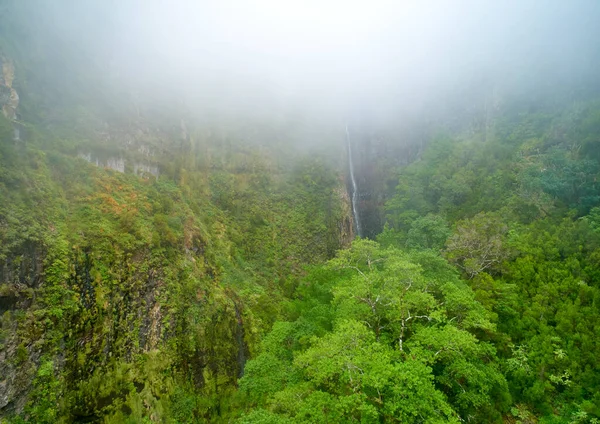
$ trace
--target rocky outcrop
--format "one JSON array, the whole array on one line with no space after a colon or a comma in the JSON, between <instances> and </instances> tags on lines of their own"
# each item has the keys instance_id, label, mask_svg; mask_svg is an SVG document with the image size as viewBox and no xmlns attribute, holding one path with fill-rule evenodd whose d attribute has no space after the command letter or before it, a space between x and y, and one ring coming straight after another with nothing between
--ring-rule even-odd
<instances>
[{"instance_id":1,"label":"rocky outcrop","mask_svg":"<svg viewBox=\"0 0 600 424\"><path fill-rule=\"evenodd\" d=\"M14 64L4 56L0 56L0 106L5 117L11 120L17 120L17 110L19 103L19 97L17 92L13 87L13 82L15 73Z\"/></svg>"},{"instance_id":2,"label":"rocky outcrop","mask_svg":"<svg viewBox=\"0 0 600 424\"><path fill-rule=\"evenodd\" d=\"M342 210L341 218L338 222L338 226L339 242L340 248L348 248L351 244L354 237L354 226L351 199L348 190L345 189L345 186L341 185L336 194L337 194L341 200L340 202Z\"/></svg>"},{"instance_id":3,"label":"rocky outcrop","mask_svg":"<svg viewBox=\"0 0 600 424\"><path fill-rule=\"evenodd\" d=\"M158 177L160 173L157 165L138 161L129 161L122 157L113 157L103 158L96 156L90 152L85 153L79 153L79 157L99 167L111 169L118 172L124 173L128 170L134 174L143 177L151 176Z\"/></svg>"},{"instance_id":4,"label":"rocky outcrop","mask_svg":"<svg viewBox=\"0 0 600 424\"><path fill-rule=\"evenodd\" d=\"M29 308L34 300L36 289L40 284L45 253L42 247L33 242L27 242L11 251L0 262L0 416L23 410L38 365L41 353L34 343L24 343L20 336L16 321L9 319L12 314L22 313Z\"/></svg>"}]
</instances>

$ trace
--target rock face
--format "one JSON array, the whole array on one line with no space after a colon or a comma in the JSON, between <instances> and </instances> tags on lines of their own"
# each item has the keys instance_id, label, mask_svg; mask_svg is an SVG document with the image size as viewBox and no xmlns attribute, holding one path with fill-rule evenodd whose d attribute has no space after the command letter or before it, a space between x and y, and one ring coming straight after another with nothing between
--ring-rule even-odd
<instances>
[{"instance_id":1,"label":"rock face","mask_svg":"<svg viewBox=\"0 0 600 424\"><path fill-rule=\"evenodd\" d=\"M108 157L104 159L97 156L90 152L85 153L79 153L77 156L99 167L108 168L118 172L125 173L127 169L132 170L134 174L143 177L151 175L157 178L160 173L157 165L138 161L128 161L122 157Z\"/></svg>"},{"instance_id":2,"label":"rock face","mask_svg":"<svg viewBox=\"0 0 600 424\"><path fill-rule=\"evenodd\" d=\"M32 345L22 344L19 338L16 323L10 323L7 328L2 328L4 335L0 339L0 416L21 410L25 404L40 358L40 351ZM43 260L45 253L41 247L34 242L28 242L14 249L0 264L0 315L22 312L31 306L36 288L40 285L43 265Z\"/></svg>"},{"instance_id":3,"label":"rock face","mask_svg":"<svg viewBox=\"0 0 600 424\"><path fill-rule=\"evenodd\" d=\"M369 238L373 238L382 231L385 220L385 214L384 207L385 203L393 194L398 181L395 171L411 163L419 157L428 134L426 128L417 128L409 130L401 127L395 128L378 127L377 122L372 122L366 117L358 120L352 124L353 162L357 188L357 207L361 222L362 236ZM351 182L347 182L348 192L352 192Z\"/></svg>"},{"instance_id":4,"label":"rock face","mask_svg":"<svg viewBox=\"0 0 600 424\"><path fill-rule=\"evenodd\" d=\"M3 56L0 56L0 106L5 117L11 120L17 120L17 108L19 104L19 97L17 91L12 86L14 78L14 66L12 62Z\"/></svg>"},{"instance_id":5,"label":"rock face","mask_svg":"<svg viewBox=\"0 0 600 424\"><path fill-rule=\"evenodd\" d=\"M40 355L33 347L22 344L19 339L16 324L3 320L2 317L22 311L31 306L34 290L39 286L44 252L36 243L30 243L26 242L19 246L15 246L0 262L0 416L8 414L22 409L26 401L37 367ZM5 57L0 54L0 108L4 116L11 121L14 129L14 140L20 140L20 128L16 122L19 97L16 91L12 86L14 78L14 64Z\"/></svg>"},{"instance_id":6,"label":"rock face","mask_svg":"<svg viewBox=\"0 0 600 424\"><path fill-rule=\"evenodd\" d=\"M352 206L350 195L346 187L340 184L340 188L337 191L338 196L341 198L342 214L341 213L342 218L338 223L339 236L340 246L343 248L347 248L350 246L355 235L354 230L355 226L353 221Z\"/></svg>"}]
</instances>

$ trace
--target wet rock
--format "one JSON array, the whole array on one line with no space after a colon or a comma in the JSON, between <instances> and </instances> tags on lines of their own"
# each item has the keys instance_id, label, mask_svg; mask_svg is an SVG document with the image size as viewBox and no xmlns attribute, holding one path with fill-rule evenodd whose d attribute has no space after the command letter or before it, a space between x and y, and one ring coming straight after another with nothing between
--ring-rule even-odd
<instances>
[{"instance_id":1,"label":"wet rock","mask_svg":"<svg viewBox=\"0 0 600 424\"><path fill-rule=\"evenodd\" d=\"M19 97L17 91L12 86L14 78L14 64L5 57L0 56L0 106L5 117L11 120L17 120L17 110L19 103Z\"/></svg>"}]
</instances>

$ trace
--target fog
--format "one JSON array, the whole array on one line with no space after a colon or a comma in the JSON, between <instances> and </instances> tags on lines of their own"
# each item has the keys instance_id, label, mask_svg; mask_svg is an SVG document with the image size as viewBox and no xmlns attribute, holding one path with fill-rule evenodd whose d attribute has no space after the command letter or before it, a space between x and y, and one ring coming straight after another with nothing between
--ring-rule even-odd
<instances>
[{"instance_id":1,"label":"fog","mask_svg":"<svg viewBox=\"0 0 600 424\"><path fill-rule=\"evenodd\" d=\"M331 0L279 1L275 0L219 1L114 0L110 1L41 1L34 3L37 14L36 28L53 33L79 54L91 59L114 86L143 95L161 96L166 93L184 98L187 104L198 105L225 104L243 113L263 108L298 107L314 111L346 114L377 110L381 112L421 114L433 107L449 107L493 90L520 91L537 86L558 87L595 78L600 51L600 1L516 1L353 1Z\"/></svg>"}]
</instances>

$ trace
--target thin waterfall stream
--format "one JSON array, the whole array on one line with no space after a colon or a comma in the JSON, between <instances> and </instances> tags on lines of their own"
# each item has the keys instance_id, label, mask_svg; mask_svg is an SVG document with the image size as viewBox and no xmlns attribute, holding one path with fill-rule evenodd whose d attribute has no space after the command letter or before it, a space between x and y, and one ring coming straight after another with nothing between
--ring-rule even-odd
<instances>
[{"instance_id":1,"label":"thin waterfall stream","mask_svg":"<svg viewBox=\"0 0 600 424\"><path fill-rule=\"evenodd\" d=\"M362 237L362 229L360 221L357 203L358 201L358 194L357 185L354 173L354 169L350 136L347 123L345 127L346 133L346 138L348 149L348 157L350 174L352 186L352 208L353 216L356 228L356 232L359 237Z\"/></svg>"}]
</instances>

